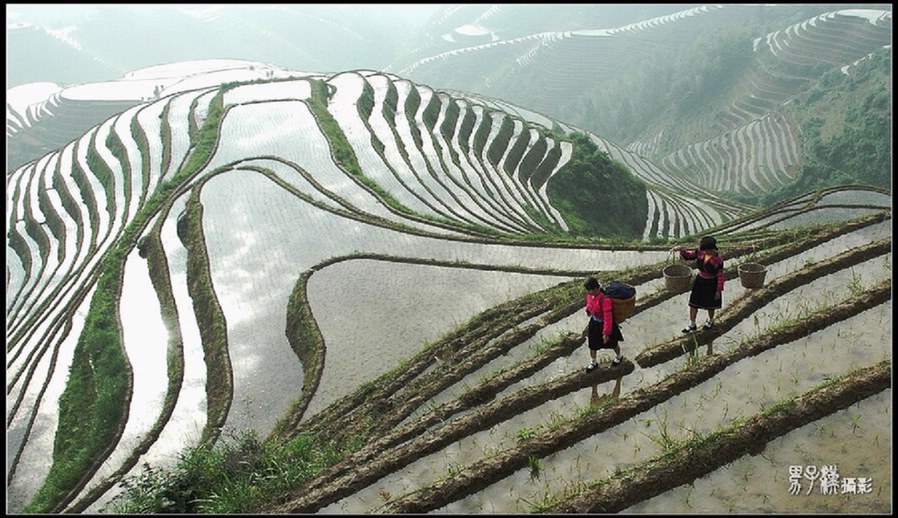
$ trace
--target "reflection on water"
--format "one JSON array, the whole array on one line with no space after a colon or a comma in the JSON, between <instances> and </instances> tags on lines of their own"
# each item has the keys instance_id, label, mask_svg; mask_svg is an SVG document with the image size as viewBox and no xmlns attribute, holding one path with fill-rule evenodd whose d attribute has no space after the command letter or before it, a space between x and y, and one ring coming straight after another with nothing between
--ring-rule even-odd
<instances>
[{"instance_id":1,"label":"reflection on water","mask_svg":"<svg viewBox=\"0 0 898 518\"><path fill-rule=\"evenodd\" d=\"M465 269L369 260L353 260L336 264L315 273L310 279L307 290L311 308L325 339L327 359L321 381L307 412L309 416L356 388L359 384L377 377L452 329L462 325L478 313L499 304L571 279L566 277Z\"/></svg>"},{"instance_id":2,"label":"reflection on water","mask_svg":"<svg viewBox=\"0 0 898 518\"><path fill-rule=\"evenodd\" d=\"M681 441L731 425L736 419L752 416L773 403L802 394L826 380L891 357L891 303L886 303L838 324L731 365L720 374L623 423L600 432L572 446L540 459L540 476L534 478L526 467L478 492L434 511L435 515L449 513L529 512L548 495L560 495L577 484L594 482L662 455L665 443ZM876 407L872 399L771 442L761 456L748 456L686 486L672 490L626 510L634 513L751 512L880 512L891 507L890 408ZM816 304L834 305L851 296L847 283L859 276L861 288L868 288L890 277L887 258L880 257L821 279L770 301L769 311L756 326L753 318L683 356L652 368L636 368L624 388L619 380L577 391L460 440L448 448L425 457L353 495L322 509L320 513L368 512L380 505L377 491L386 490L395 497L431 484L455 470L515 446L522 429L543 430L561 417L572 416L595 401L605 405L636 390L650 390L651 385L705 357L728 353L743 340L775 332L776 327L796 315L780 309L812 301ZM788 467L796 465L839 464L844 477L871 477L875 482L873 494L840 496L838 505L830 495L811 495L800 501L788 492ZM627 320L625 354L631 358L643 349L680 335L685 295L675 297ZM581 370L584 351L579 348L568 358L561 358L498 396ZM888 227L879 226L822 244L811 252L816 262L855 246L887 236ZM812 256L803 256L770 265L770 280L788 273ZM581 312L544 329L547 335L564 329L583 330ZM728 283L729 301L734 301L747 292L737 281ZM472 384L488 373L484 370L467 378ZM489 369L512 365L497 359ZM638 288L641 293L653 293L649 284ZM890 391L882 404L888 406Z\"/></svg>"},{"instance_id":3,"label":"reflection on water","mask_svg":"<svg viewBox=\"0 0 898 518\"><path fill-rule=\"evenodd\" d=\"M696 480L692 484L679 487L626 509L623 513L744 513L753 512L772 513L891 513L892 469L888 460L891 456L892 393L890 389L817 421L795 430L770 442L760 455L747 455L730 464ZM790 493L790 470L791 466L836 466L840 480L864 478L870 479L871 493L853 493L849 482L832 494L823 494L818 480L813 487L805 479L799 494Z\"/></svg>"},{"instance_id":4,"label":"reflection on water","mask_svg":"<svg viewBox=\"0 0 898 518\"><path fill-rule=\"evenodd\" d=\"M619 376L616 380L613 388L611 392L600 395L598 389L599 385L598 383L592 386L591 390L590 403L593 407L601 407L611 403L619 398L623 376Z\"/></svg>"}]
</instances>

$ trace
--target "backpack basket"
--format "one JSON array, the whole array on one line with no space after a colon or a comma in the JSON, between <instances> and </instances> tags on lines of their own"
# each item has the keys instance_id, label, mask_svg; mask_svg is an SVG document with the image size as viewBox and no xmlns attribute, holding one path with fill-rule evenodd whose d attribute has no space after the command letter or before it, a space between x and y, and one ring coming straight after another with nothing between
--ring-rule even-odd
<instances>
[{"instance_id":1,"label":"backpack basket","mask_svg":"<svg viewBox=\"0 0 898 518\"><path fill-rule=\"evenodd\" d=\"M671 264L664 267L662 272L665 280L666 287L669 291L676 292L684 291L691 286L693 277L692 269L688 266L684 264Z\"/></svg>"},{"instance_id":2,"label":"backpack basket","mask_svg":"<svg viewBox=\"0 0 898 518\"><path fill-rule=\"evenodd\" d=\"M619 324L623 322L635 312L635 306L637 294L636 289L632 286L624 282L617 280L611 280L603 289L604 294L612 299L613 305L612 309L614 320Z\"/></svg>"},{"instance_id":3,"label":"backpack basket","mask_svg":"<svg viewBox=\"0 0 898 518\"><path fill-rule=\"evenodd\" d=\"M612 298L614 320L619 324L623 322L635 312L636 294L631 297L626 299Z\"/></svg>"},{"instance_id":4,"label":"backpack basket","mask_svg":"<svg viewBox=\"0 0 898 518\"><path fill-rule=\"evenodd\" d=\"M761 288L763 285L767 269L764 265L757 263L743 263L738 266L738 272L742 286L746 288L754 289Z\"/></svg>"}]
</instances>

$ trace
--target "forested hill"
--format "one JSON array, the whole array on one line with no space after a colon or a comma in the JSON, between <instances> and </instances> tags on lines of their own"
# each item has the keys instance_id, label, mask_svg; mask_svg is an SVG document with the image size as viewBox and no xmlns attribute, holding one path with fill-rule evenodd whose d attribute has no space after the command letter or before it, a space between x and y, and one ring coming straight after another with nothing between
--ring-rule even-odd
<instances>
[{"instance_id":1,"label":"forested hill","mask_svg":"<svg viewBox=\"0 0 898 518\"><path fill-rule=\"evenodd\" d=\"M415 50L415 59L395 67L395 72L425 83L499 97L582 127L611 140L716 193L762 205L794 195L803 189L855 182L888 188L890 133L882 130L891 126L891 6L887 4L714 4L676 7L635 22L615 24L612 12L578 6L559 6L550 13L545 6L474 6L447 10L431 30L444 36L430 39ZM839 149L838 157L821 152L820 145ZM514 30L523 17L530 32Z\"/></svg>"},{"instance_id":2,"label":"forested hill","mask_svg":"<svg viewBox=\"0 0 898 518\"><path fill-rule=\"evenodd\" d=\"M647 159L698 190L761 207L811 189L854 183L889 188L891 135L881 128L891 127L891 4L494 4L365 8L287 5L182 8L167 12L157 5L96 6L78 11L80 19L66 23L41 20L45 26L24 23L7 25L7 39L15 52L8 55L8 86L34 82L57 88L112 79L139 69L177 61L238 56L242 59L301 71L328 72L361 68L383 70L442 91L458 90L511 103L587 130ZM14 158L22 145L50 150L42 136L9 140L8 167L24 163ZM384 28L375 45L365 44L375 27ZM100 115L110 116L118 106L94 106ZM128 38L150 42L152 48L134 47ZM47 77L51 61L58 77ZM417 17L430 16L427 23L412 22ZM80 136L71 131L64 133L69 140Z\"/></svg>"},{"instance_id":3,"label":"forested hill","mask_svg":"<svg viewBox=\"0 0 898 518\"><path fill-rule=\"evenodd\" d=\"M505 5L453 7L437 15L400 75L378 67L319 65L328 42L377 41L297 6L264 6L265 18L245 4L235 13L182 9L155 53L129 52L126 38L137 40L168 20L153 6L128 6L107 24L95 17L58 31L74 64L97 57L100 72L176 50L212 53L223 33L237 46L258 39L267 56L291 56L295 64L247 56L141 63L115 76L71 83L53 78L15 86L7 91L7 512L187 513L452 511L597 510L609 475L628 486L632 474L655 474L654 446L662 445L665 481L640 479L621 502L652 507L651 497L723 467L727 490L705 497L733 513L733 491L747 495L749 509L804 510L811 500L790 497L769 504L770 487L749 486L742 436L780 460L791 455L777 440L802 429L818 422L846 441L875 444L886 436L890 361L891 191L869 185L886 149L880 141L891 124L889 10L775 6L642 6L630 20L615 6L604 29L590 6L551 6L581 14L577 27L564 29L565 16L530 17L502 43ZM716 73L676 86L663 67L645 79L681 97L648 99L635 84L604 83L653 58L702 39L728 14L751 14L765 27L729 83ZM711 330L684 337L685 293L666 285L671 246L694 244L705 233L715 233L726 257L725 304ZM626 362L584 374L583 279L624 279L639 290L639 304L627 323ZM888 457L849 447L852 465L871 469L856 475L887 481ZM490 80L482 87L412 77L438 66ZM590 129L635 99L655 108L614 123L614 138ZM885 490L856 499L829 500L851 511L879 512L891 502ZM805 192L758 209L762 194L780 196L831 178L851 183ZM738 281L741 265L764 267L768 285L750 289ZM598 385L616 379L611 399L599 397ZM846 417L837 413L856 402L867 405ZM807 457L807 462L830 462L829 451ZM452 49L431 47L428 37L452 43ZM429 34L448 19L457 30ZM744 40L735 39L732 56L743 57ZM602 94L628 89L603 106ZM856 182L853 168L875 169ZM312 35L318 47L303 47L302 36Z\"/></svg>"}]
</instances>

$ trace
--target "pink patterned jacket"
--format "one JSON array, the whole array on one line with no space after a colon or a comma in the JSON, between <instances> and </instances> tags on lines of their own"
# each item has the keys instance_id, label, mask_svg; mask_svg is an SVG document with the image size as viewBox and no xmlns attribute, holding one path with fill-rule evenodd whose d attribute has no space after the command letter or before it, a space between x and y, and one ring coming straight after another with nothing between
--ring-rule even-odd
<instances>
[{"instance_id":1,"label":"pink patterned jacket","mask_svg":"<svg viewBox=\"0 0 898 518\"><path fill-rule=\"evenodd\" d=\"M717 278L717 291L722 292L724 288L724 260L719 254L715 256L707 253L697 248L691 249L682 249L680 252L681 257L686 260L696 260L697 264L698 274L705 279Z\"/></svg>"},{"instance_id":2,"label":"pink patterned jacket","mask_svg":"<svg viewBox=\"0 0 898 518\"><path fill-rule=\"evenodd\" d=\"M586 310L589 315L596 320L603 322L603 335L611 336L612 332L613 314L613 300L602 292L594 296L586 293Z\"/></svg>"}]
</instances>

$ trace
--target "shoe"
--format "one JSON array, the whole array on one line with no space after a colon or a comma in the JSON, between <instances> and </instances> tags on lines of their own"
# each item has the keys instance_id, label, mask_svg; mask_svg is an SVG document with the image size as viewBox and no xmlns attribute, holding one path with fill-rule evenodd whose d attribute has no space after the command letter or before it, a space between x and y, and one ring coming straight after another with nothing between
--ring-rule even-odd
<instances>
[{"instance_id":1,"label":"shoe","mask_svg":"<svg viewBox=\"0 0 898 518\"><path fill-rule=\"evenodd\" d=\"M691 333L696 331L697 329L696 325L692 324L682 330L682 333Z\"/></svg>"},{"instance_id":2,"label":"shoe","mask_svg":"<svg viewBox=\"0 0 898 518\"><path fill-rule=\"evenodd\" d=\"M620 364L623 358L622 354L621 356L617 356L617 357L613 359L612 364L614 366Z\"/></svg>"},{"instance_id":3,"label":"shoe","mask_svg":"<svg viewBox=\"0 0 898 518\"><path fill-rule=\"evenodd\" d=\"M586 371L589 372L593 371L598 365L598 362L594 360L595 361L591 361L589 365L587 366Z\"/></svg>"},{"instance_id":4,"label":"shoe","mask_svg":"<svg viewBox=\"0 0 898 518\"><path fill-rule=\"evenodd\" d=\"M706 322L702 327L703 330L711 330L714 326L713 322L709 321L706 321Z\"/></svg>"}]
</instances>

